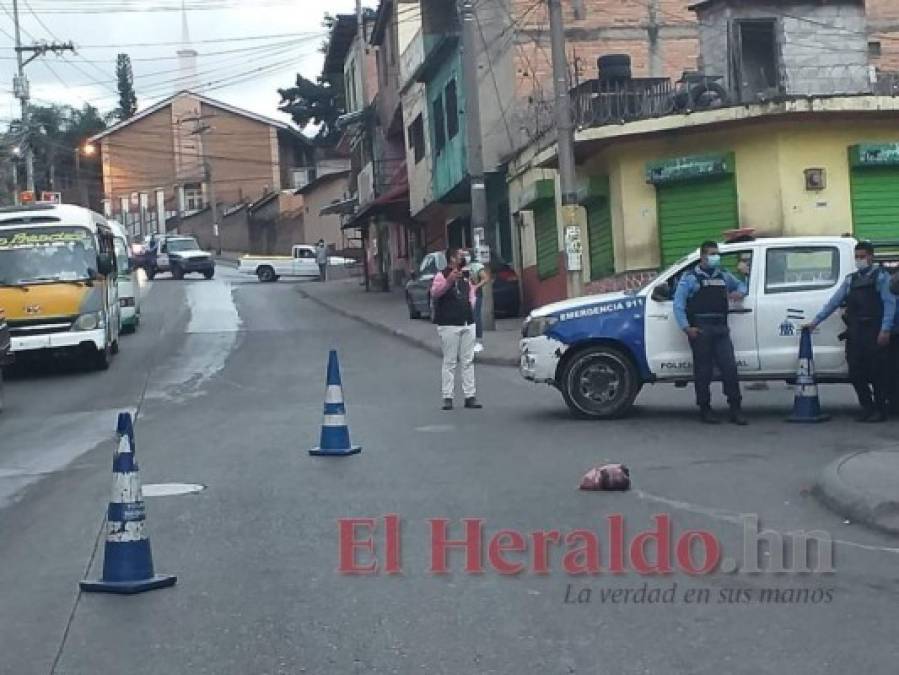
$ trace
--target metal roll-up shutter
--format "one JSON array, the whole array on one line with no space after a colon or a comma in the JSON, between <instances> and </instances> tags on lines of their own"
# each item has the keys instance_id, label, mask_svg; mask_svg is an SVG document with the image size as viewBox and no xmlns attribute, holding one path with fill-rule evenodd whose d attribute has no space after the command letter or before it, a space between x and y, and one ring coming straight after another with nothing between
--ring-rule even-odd
<instances>
[{"instance_id":1,"label":"metal roll-up shutter","mask_svg":"<svg viewBox=\"0 0 899 675\"><path fill-rule=\"evenodd\" d=\"M555 201L544 201L535 205L533 210L535 226L536 251L538 275L542 280L556 275L559 271L559 247L555 205Z\"/></svg>"},{"instance_id":2,"label":"metal roll-up shutter","mask_svg":"<svg viewBox=\"0 0 899 675\"><path fill-rule=\"evenodd\" d=\"M882 167L853 167L850 176L854 234L856 238L874 241L894 241L899 239L899 166L884 166Z\"/></svg>"},{"instance_id":3,"label":"metal roll-up shutter","mask_svg":"<svg viewBox=\"0 0 899 675\"><path fill-rule=\"evenodd\" d=\"M588 234L588 248L590 263L590 272L591 280L595 280L615 274L611 211L608 197L598 197L586 203Z\"/></svg>"},{"instance_id":4,"label":"metal roll-up shutter","mask_svg":"<svg viewBox=\"0 0 899 675\"><path fill-rule=\"evenodd\" d=\"M662 260L664 266L670 265L684 255L695 249L705 240L720 240L723 231L739 228L739 213L735 178L733 174L695 180L657 185L657 198Z\"/></svg>"}]
</instances>

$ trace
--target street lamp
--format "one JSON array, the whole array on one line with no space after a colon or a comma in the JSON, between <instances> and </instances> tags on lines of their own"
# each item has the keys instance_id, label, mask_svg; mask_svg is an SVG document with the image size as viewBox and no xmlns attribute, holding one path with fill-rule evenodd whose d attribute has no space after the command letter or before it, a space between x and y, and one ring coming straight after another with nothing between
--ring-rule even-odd
<instances>
[{"instance_id":1,"label":"street lamp","mask_svg":"<svg viewBox=\"0 0 899 675\"><path fill-rule=\"evenodd\" d=\"M81 205L89 209L89 198L87 186L81 175L81 163L80 159L82 155L89 157L95 156L96 150L96 146L87 142L83 147L78 147L74 148L74 153L76 177L76 181L79 187Z\"/></svg>"}]
</instances>

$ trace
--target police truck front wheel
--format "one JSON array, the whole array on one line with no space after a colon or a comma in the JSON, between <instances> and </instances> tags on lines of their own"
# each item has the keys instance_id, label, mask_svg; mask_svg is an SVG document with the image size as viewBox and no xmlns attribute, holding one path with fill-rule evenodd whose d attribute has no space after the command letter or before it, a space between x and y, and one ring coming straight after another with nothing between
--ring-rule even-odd
<instances>
[{"instance_id":1,"label":"police truck front wheel","mask_svg":"<svg viewBox=\"0 0 899 675\"><path fill-rule=\"evenodd\" d=\"M566 403L573 414L581 418L612 419L623 416L630 410L641 387L639 375L631 359L619 349L607 346L595 346L583 349L569 356L561 372L558 384Z\"/></svg>"}]
</instances>

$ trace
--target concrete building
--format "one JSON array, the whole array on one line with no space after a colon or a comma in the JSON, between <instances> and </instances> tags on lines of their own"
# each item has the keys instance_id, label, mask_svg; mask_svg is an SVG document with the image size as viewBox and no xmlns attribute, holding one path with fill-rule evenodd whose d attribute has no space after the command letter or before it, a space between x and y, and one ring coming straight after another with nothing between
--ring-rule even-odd
<instances>
[{"instance_id":1,"label":"concrete building","mask_svg":"<svg viewBox=\"0 0 899 675\"><path fill-rule=\"evenodd\" d=\"M640 93L637 80L627 91L596 92L596 88L579 88L573 91L581 125L575 137L581 202L586 212L582 281L587 292L636 287L706 239L720 239L742 232L773 236L849 233L878 241L899 240L899 97L877 95L870 69L859 57L867 54L867 31L860 4L854 0L819 3L772 3L735 0L708 0L694 6L702 19L702 60L707 74L724 75L725 97L679 110L672 92L665 107L653 105L660 99L650 87ZM519 154L509 165L509 199L518 242L525 307L532 307L566 297L568 292L554 139L547 135ZM822 30L818 37L804 31L811 20ZM601 113L616 109L622 112L616 120Z\"/></svg>"},{"instance_id":2,"label":"concrete building","mask_svg":"<svg viewBox=\"0 0 899 675\"><path fill-rule=\"evenodd\" d=\"M786 3L776 0L703 0L692 5L699 25L703 70L708 75L720 75L733 103L749 103L789 96L869 93L873 90L869 63L864 0L823 3L816 0L796 0Z\"/></svg>"}]
</instances>

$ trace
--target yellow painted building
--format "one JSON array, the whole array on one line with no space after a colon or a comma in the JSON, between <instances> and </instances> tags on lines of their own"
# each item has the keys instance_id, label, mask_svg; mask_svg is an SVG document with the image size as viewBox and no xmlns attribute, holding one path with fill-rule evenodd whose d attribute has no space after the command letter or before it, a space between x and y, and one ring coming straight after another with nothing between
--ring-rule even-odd
<instances>
[{"instance_id":1,"label":"yellow painted building","mask_svg":"<svg viewBox=\"0 0 899 675\"><path fill-rule=\"evenodd\" d=\"M876 240L899 240L899 99L890 97L848 96L802 99L681 114L580 130L577 135L578 172L588 225L583 230L583 279L588 290L625 286L627 273L655 270L697 246L703 238L724 239L724 231L750 227L756 236L840 235L846 233ZM549 227L556 227L556 253L564 247L559 214L559 190L553 146L521 155L509 170L510 201L519 226L521 261L526 300L534 304L566 296L565 284L552 276L549 262L553 254ZM549 224L551 210L540 207L548 199L556 200L555 223ZM559 254L561 268L566 258Z\"/></svg>"}]
</instances>

